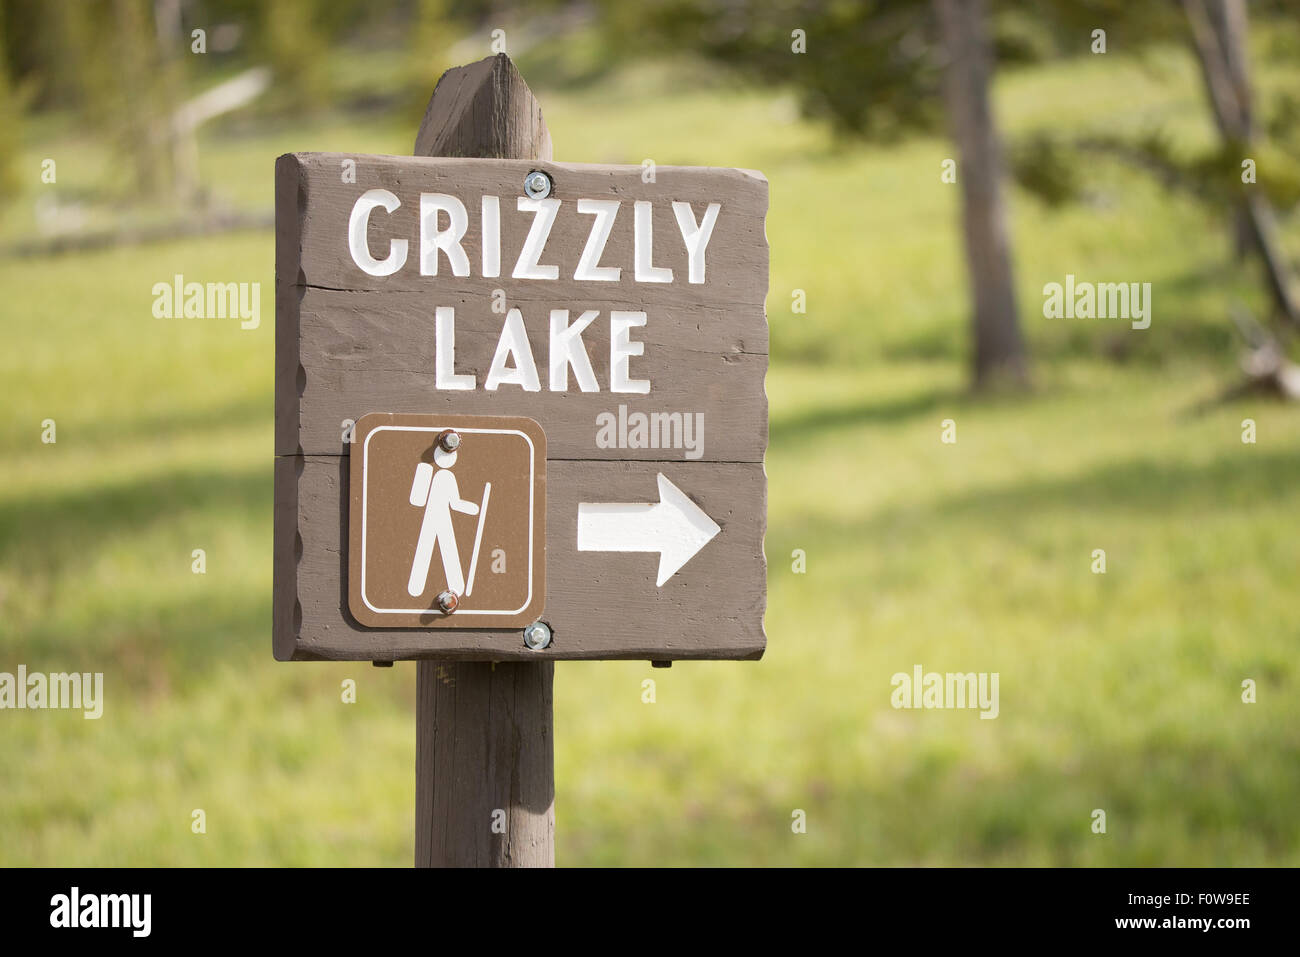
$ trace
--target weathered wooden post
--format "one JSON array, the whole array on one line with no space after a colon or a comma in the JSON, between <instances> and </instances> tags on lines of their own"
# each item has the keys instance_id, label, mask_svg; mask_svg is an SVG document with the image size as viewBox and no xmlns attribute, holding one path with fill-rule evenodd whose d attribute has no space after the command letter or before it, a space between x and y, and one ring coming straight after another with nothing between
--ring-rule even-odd
<instances>
[{"instance_id":1,"label":"weathered wooden post","mask_svg":"<svg viewBox=\"0 0 1300 957\"><path fill-rule=\"evenodd\" d=\"M277 256L274 652L281 660L417 661L416 864L424 866L550 866L554 865L553 668L560 659L755 659L764 651L767 403L765 179L747 170L556 164L539 105L507 56L501 55L446 72L432 96L412 157L290 153L277 160Z\"/></svg>"},{"instance_id":2,"label":"weathered wooden post","mask_svg":"<svg viewBox=\"0 0 1300 957\"><path fill-rule=\"evenodd\" d=\"M555 867L555 749L552 687L554 662L420 662L416 664L415 744L415 861L417 867ZM446 71L435 87L415 141L415 156L473 156L502 160L551 160L551 138L540 106L509 57L503 54Z\"/></svg>"},{"instance_id":3,"label":"weathered wooden post","mask_svg":"<svg viewBox=\"0 0 1300 957\"><path fill-rule=\"evenodd\" d=\"M544 867L554 865L554 756L552 710L553 662L501 662L417 663L416 866L469 866Z\"/></svg>"},{"instance_id":4,"label":"weathered wooden post","mask_svg":"<svg viewBox=\"0 0 1300 957\"><path fill-rule=\"evenodd\" d=\"M496 663L420 661L417 665L416 743L416 866L554 867L553 661ZM446 72L437 83L416 138L415 155L430 156L552 160L552 143L538 102L508 57L502 54Z\"/></svg>"}]
</instances>

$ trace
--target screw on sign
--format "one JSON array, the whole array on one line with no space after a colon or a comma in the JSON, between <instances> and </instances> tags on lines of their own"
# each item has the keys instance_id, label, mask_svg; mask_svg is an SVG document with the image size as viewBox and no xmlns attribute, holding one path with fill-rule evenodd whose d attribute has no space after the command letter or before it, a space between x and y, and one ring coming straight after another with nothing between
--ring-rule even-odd
<instances>
[{"instance_id":1,"label":"screw on sign","mask_svg":"<svg viewBox=\"0 0 1300 957\"><path fill-rule=\"evenodd\" d=\"M550 193L552 184L549 176L544 171L531 171L525 179L524 186L524 192L531 199L538 200L546 198Z\"/></svg>"},{"instance_id":2,"label":"screw on sign","mask_svg":"<svg viewBox=\"0 0 1300 957\"><path fill-rule=\"evenodd\" d=\"M417 660L417 862L428 864L544 865L553 861L552 662L562 659L755 659L763 654L767 332L766 180L741 169L659 167L655 183L642 183L640 166L554 164L540 108L509 60L502 54L443 75L419 132L415 158L295 152L277 160L277 343L274 652L281 659ZM479 826L494 807L507 810L505 835ZM355 162L356 183L342 183L336 173L344 159ZM340 445L336 423L356 421L352 442Z\"/></svg>"},{"instance_id":3,"label":"screw on sign","mask_svg":"<svg viewBox=\"0 0 1300 957\"><path fill-rule=\"evenodd\" d=\"M537 622L524 629L524 642L530 649L539 650L545 648L551 642L552 634L548 626L542 622Z\"/></svg>"}]
</instances>

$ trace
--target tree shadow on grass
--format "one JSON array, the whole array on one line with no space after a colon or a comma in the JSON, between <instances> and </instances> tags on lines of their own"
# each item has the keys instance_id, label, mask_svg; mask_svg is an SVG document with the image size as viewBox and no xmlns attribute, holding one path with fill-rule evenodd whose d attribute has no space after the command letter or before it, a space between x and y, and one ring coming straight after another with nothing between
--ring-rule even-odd
<instances>
[{"instance_id":1,"label":"tree shadow on grass","mask_svg":"<svg viewBox=\"0 0 1300 957\"><path fill-rule=\"evenodd\" d=\"M193 513L195 523L210 523L214 515L243 514L264 514L268 530L271 522L273 471L269 458L266 465L237 471L207 471L184 469L46 493L40 492L0 501L0 563L21 565L24 570L54 571L70 561L82 560L110 542L143 535L156 527L176 524L182 515Z\"/></svg>"},{"instance_id":2,"label":"tree shadow on grass","mask_svg":"<svg viewBox=\"0 0 1300 957\"><path fill-rule=\"evenodd\" d=\"M98 422L79 423L77 427L79 444L118 445L125 439L155 440L163 438L191 435L198 432L239 428L264 428L269 436L274 424L274 401L269 391L234 397L223 403L205 403L201 406L175 407L118 423L109 416Z\"/></svg>"},{"instance_id":3,"label":"tree shadow on grass","mask_svg":"<svg viewBox=\"0 0 1300 957\"><path fill-rule=\"evenodd\" d=\"M58 416L58 434L60 439L74 438L79 448L99 449L117 447L134 440L149 442L185 437L216 430L265 428L268 438L274 426L273 401L269 392L259 393L229 398L224 403L210 402L193 406L175 405L166 409L144 412L122 420L116 418L108 402L86 412L75 411ZM13 448L41 448L35 444L40 433L27 424L0 433L0 443Z\"/></svg>"},{"instance_id":4,"label":"tree shadow on grass","mask_svg":"<svg viewBox=\"0 0 1300 957\"><path fill-rule=\"evenodd\" d=\"M563 859L564 864L763 866L824 865L852 866L1155 865L1291 864L1300 850L1300 823L1290 811L1289 798L1300 786L1297 744L1263 730L1236 738L1205 726L1171 737L1152 727L1150 736L1117 740L1100 725L1073 727L1066 753L1015 753L1013 744L994 770L973 757L965 731L934 714L828 703L828 707L857 707L864 734L882 714L911 725L915 733L882 751L881 762L845 766L843 753L829 747L782 783L783 794L774 795L771 779L747 776L725 782L726 807L682 793L676 800L639 800L623 810L637 830L632 858L600 847L618 840L618 829L608 820L594 834L587 829L603 815L590 807L568 805L560 857L570 843L581 860ZM792 807L807 812L808 834L792 833ZM1092 833L1093 809L1107 811L1107 836ZM1018 719L1005 711L996 723L1003 727ZM645 760L657 764L667 758L650 754ZM809 722L810 743L816 736L816 722ZM1107 704L1095 704L1099 717Z\"/></svg>"},{"instance_id":5,"label":"tree shadow on grass","mask_svg":"<svg viewBox=\"0 0 1300 957\"><path fill-rule=\"evenodd\" d=\"M103 589L86 599L94 603L93 610L74 617L93 617L93 629L87 630L70 626L65 619L38 620L11 641L9 651L35 671L103 672L116 691L143 700L182 696L210 683L213 672L224 667L237 667L251 658L271 665L271 583L268 576L262 588L242 590L233 598L231 588L206 582L204 576L190 576L186 567L172 582L160 582L158 591L138 600L122 601Z\"/></svg>"},{"instance_id":6,"label":"tree shadow on grass","mask_svg":"<svg viewBox=\"0 0 1300 957\"><path fill-rule=\"evenodd\" d=\"M1066 477L1032 477L1007 485L971 491L940 502L933 508L941 515L955 517L990 514L1029 513L1060 508L1167 513L1189 512L1196 516L1238 505L1256 505L1285 500L1300 494L1300 448L1266 452L1243 446L1244 451L1199 463L1176 463L1140 458L1103 465Z\"/></svg>"},{"instance_id":7,"label":"tree shadow on grass","mask_svg":"<svg viewBox=\"0 0 1300 957\"><path fill-rule=\"evenodd\" d=\"M1108 464L1067 476L1030 476L1020 481L984 488L974 488L944 499L885 510L855 522L798 515L784 521L778 509L769 525L769 539L813 535L857 545L887 534L903 520L917 529L932 528L935 535L954 535L952 521L971 520L1005 531L1038 519L1043 513L1063 510L1186 516L1195 521L1215 512L1292 501L1300 495L1300 448L1268 452L1244 446L1245 451L1200 463L1171 464L1143 458Z\"/></svg>"},{"instance_id":8,"label":"tree shadow on grass","mask_svg":"<svg viewBox=\"0 0 1300 957\"><path fill-rule=\"evenodd\" d=\"M866 425L892 425L970 400L970 394L954 389L938 389L911 394L839 405L825 406L793 414L774 416L770 424L769 444L785 446L819 439L829 432Z\"/></svg>"}]
</instances>

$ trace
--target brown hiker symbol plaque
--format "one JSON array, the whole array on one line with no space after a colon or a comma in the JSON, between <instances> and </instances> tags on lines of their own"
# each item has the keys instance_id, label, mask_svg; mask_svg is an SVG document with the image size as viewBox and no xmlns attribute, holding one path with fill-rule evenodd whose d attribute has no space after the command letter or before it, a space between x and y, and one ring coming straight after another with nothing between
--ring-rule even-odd
<instances>
[{"instance_id":1,"label":"brown hiker symbol plaque","mask_svg":"<svg viewBox=\"0 0 1300 957\"><path fill-rule=\"evenodd\" d=\"M545 600L546 443L539 423L526 417L425 414L367 414L355 424L351 454L349 534L349 604L353 617L362 625L382 628L521 627L539 619Z\"/></svg>"}]
</instances>

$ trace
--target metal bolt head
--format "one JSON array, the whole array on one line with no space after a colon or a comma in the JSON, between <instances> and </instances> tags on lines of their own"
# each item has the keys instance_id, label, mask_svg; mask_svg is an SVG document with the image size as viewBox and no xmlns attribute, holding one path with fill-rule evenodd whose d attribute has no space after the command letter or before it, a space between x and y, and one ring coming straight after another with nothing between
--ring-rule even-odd
<instances>
[{"instance_id":1,"label":"metal bolt head","mask_svg":"<svg viewBox=\"0 0 1300 957\"><path fill-rule=\"evenodd\" d=\"M550 645L552 638L552 632L549 626L543 622L539 621L526 627L523 631L523 639L526 646L532 650L542 650Z\"/></svg>"},{"instance_id":2,"label":"metal bolt head","mask_svg":"<svg viewBox=\"0 0 1300 957\"><path fill-rule=\"evenodd\" d=\"M451 452L456 451L461 443L461 437L457 431L448 429L442 432L438 438L438 444L444 451Z\"/></svg>"},{"instance_id":3,"label":"metal bolt head","mask_svg":"<svg viewBox=\"0 0 1300 957\"><path fill-rule=\"evenodd\" d=\"M546 198L551 192L553 184L549 175L542 171L535 170L526 175L524 182L524 192L531 199L538 200Z\"/></svg>"},{"instance_id":4,"label":"metal bolt head","mask_svg":"<svg viewBox=\"0 0 1300 957\"><path fill-rule=\"evenodd\" d=\"M459 605L459 596L450 591L442 591L437 597L437 602L438 606L444 613L449 615L455 612Z\"/></svg>"}]
</instances>

